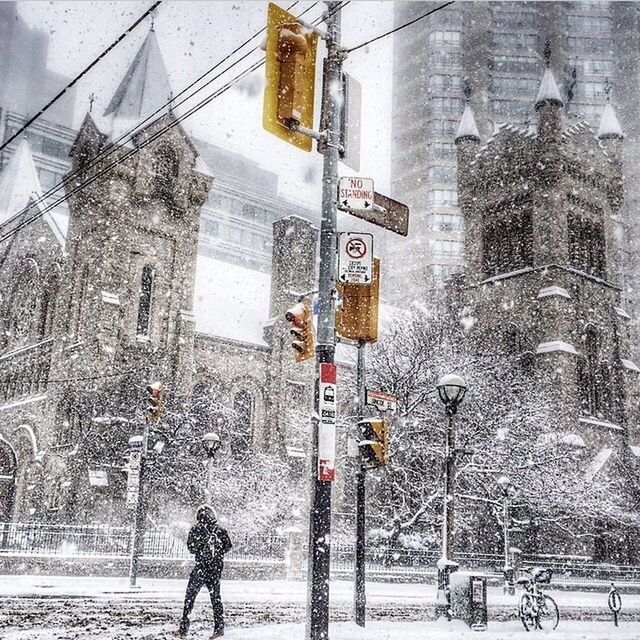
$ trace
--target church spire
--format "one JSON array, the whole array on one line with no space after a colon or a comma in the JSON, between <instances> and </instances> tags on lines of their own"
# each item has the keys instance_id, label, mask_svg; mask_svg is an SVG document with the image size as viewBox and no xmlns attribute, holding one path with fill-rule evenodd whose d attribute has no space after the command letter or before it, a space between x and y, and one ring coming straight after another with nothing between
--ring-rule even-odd
<instances>
[{"instance_id":1,"label":"church spire","mask_svg":"<svg viewBox=\"0 0 640 640\"><path fill-rule=\"evenodd\" d=\"M600 140L607 139L615 139L622 140L624 135L614 110L610 101L611 87L607 78L605 81L605 91L607 99L607 102L602 114L597 136Z\"/></svg>"},{"instance_id":2,"label":"church spire","mask_svg":"<svg viewBox=\"0 0 640 640\"><path fill-rule=\"evenodd\" d=\"M13 155L0 175L0 224L3 224L41 196L41 186L37 174L30 148L27 140L23 138Z\"/></svg>"},{"instance_id":3,"label":"church spire","mask_svg":"<svg viewBox=\"0 0 640 640\"><path fill-rule=\"evenodd\" d=\"M464 83L464 95L466 100L466 104L456 134L454 141L457 143L464 140L473 140L479 142L480 140L480 136L470 104L471 89L468 79L465 78Z\"/></svg>"},{"instance_id":4,"label":"church spire","mask_svg":"<svg viewBox=\"0 0 640 640\"><path fill-rule=\"evenodd\" d=\"M147 117L160 108L167 102L171 89L167 73L157 39L155 29L151 28L105 111L103 116L108 116L113 118L114 123L119 120L131 124L139 121Z\"/></svg>"},{"instance_id":5,"label":"church spire","mask_svg":"<svg viewBox=\"0 0 640 640\"><path fill-rule=\"evenodd\" d=\"M548 38L545 44L544 55L546 66L537 95L535 104L535 108L538 109L546 104L550 104L560 106L564 104L553 74L550 68L551 50L550 42Z\"/></svg>"}]
</instances>

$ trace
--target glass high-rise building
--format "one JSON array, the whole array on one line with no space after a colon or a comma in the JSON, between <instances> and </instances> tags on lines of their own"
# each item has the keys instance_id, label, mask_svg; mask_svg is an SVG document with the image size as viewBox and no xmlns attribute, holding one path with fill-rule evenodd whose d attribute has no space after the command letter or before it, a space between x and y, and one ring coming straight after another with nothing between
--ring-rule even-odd
<instances>
[{"instance_id":1,"label":"glass high-rise building","mask_svg":"<svg viewBox=\"0 0 640 640\"><path fill-rule=\"evenodd\" d=\"M633 2L457 2L400 32L394 39L394 62L392 146L392 193L411 207L412 233L400 264L392 268L406 282L409 273L437 281L464 267L463 222L457 200L456 150L453 142L468 93L482 139L486 140L499 122L534 122L534 103L545 65L545 49L550 57L550 64L566 105L567 119L584 119L596 130L610 89L610 98L625 135L625 222L627 237L638 237L634 215L640 198L640 162L638 144L640 129L640 79L638 63L640 47L640 6ZM396 2L395 21L398 26L438 6L441 2ZM638 262L630 246L625 287L640 290L640 282L633 283Z\"/></svg>"}]
</instances>

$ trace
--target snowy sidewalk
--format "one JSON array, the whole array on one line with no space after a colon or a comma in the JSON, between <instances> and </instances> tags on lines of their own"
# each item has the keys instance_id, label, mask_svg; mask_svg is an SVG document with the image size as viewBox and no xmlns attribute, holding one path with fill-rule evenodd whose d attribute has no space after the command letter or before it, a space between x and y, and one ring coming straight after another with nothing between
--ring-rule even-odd
<instances>
[{"instance_id":1,"label":"snowy sidewalk","mask_svg":"<svg viewBox=\"0 0 640 640\"><path fill-rule=\"evenodd\" d=\"M182 601L186 586L186 580L166 579L142 579L138 581L139 589L129 590L128 578L19 575L0 575L0 597L83 597L114 599L173 600ZM300 581L272 580L268 581L222 580L222 595L225 602L250 602L254 603L273 602L306 603L306 582ZM384 603L400 603L418 606L435 602L435 587L430 584L367 582L367 604ZM603 584L598 591L584 591L548 590L560 607L571 607L606 608L608 585ZM353 597L353 586L351 581L331 581L331 602L351 602ZM500 587L490 587L488 591L489 606L511 606L517 602L517 596L505 596ZM622 584L619 589L623 597L625 608L640 609L640 594L626 594Z\"/></svg>"},{"instance_id":2,"label":"snowy sidewalk","mask_svg":"<svg viewBox=\"0 0 640 640\"><path fill-rule=\"evenodd\" d=\"M108 578L2 575L0 579L0 639L8 640L167 640L180 615L186 580L140 580L141 589L130 590L126 578ZM459 622L445 623L433 621L435 591L433 585L378 583L367 583L368 625L364 631L349 623L352 599L352 583L334 580L331 585L331 640L472 640L510 640L553 637L559 640L639 640L640 631L640 603L640 595L625 594L622 589L623 607L621 626L615 630L606 606L607 590L588 592L550 591L560 607L561 622L556 632L528 634L516 617L518 596L504 596L499 588L489 588L489 629L487 633L472 632ZM227 581L221 585L228 626L227 640L303 640L307 583L282 581ZM192 638L205 640L211 634L211 610L205 590L198 598L193 618Z\"/></svg>"}]
</instances>

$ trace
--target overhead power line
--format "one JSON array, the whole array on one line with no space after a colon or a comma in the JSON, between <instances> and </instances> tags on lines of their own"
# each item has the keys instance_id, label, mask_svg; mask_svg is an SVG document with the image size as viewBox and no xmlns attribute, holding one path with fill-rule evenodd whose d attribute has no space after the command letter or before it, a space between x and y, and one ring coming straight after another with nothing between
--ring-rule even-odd
<instances>
[{"instance_id":1,"label":"overhead power line","mask_svg":"<svg viewBox=\"0 0 640 640\"><path fill-rule=\"evenodd\" d=\"M151 6L106 49L96 58L79 74L70 82L56 95L9 138L0 146L0 152L4 149L20 135L44 113L73 86L84 76L113 49L150 14L161 4L162 0L158 0Z\"/></svg>"},{"instance_id":2,"label":"overhead power line","mask_svg":"<svg viewBox=\"0 0 640 640\"><path fill-rule=\"evenodd\" d=\"M108 165L86 180L77 185L70 191L24 220L18 225L0 237L0 243L8 239L33 222L65 201L72 195L89 185L94 181L147 146L218 97L258 68L263 65L265 61L264 57L255 63L201 101L181 116L161 129L117 160ZM97 164L93 162L67 176L64 181L56 185L37 201L30 204L10 219L15 220L41 202L50 194L60 190L71 178ZM218 77L245 59L258 48L256 47L223 71ZM333 10L333 14L349 4L351 0L347 0ZM186 98L182 102L188 99L204 88L202 87ZM323 20L323 16L315 20L313 24L318 24ZM112 147L109 155L115 152L118 148ZM300 17L317 3L310 7L297 17ZM130 135L126 133L121 139ZM163 106L169 105L170 101Z\"/></svg>"},{"instance_id":3,"label":"overhead power line","mask_svg":"<svg viewBox=\"0 0 640 640\"><path fill-rule=\"evenodd\" d=\"M132 140L135 134L142 130L146 124L170 105L174 108L183 104L241 62L261 47L256 46L193 92L175 104L176 99L183 94L267 29L264 27L246 40L233 51L157 109L132 129L126 132L99 152L88 164L66 175L62 181L54 185L37 199L12 216L7 222L17 219L30 209L43 203L54 194L64 189L64 185L81 173L89 170L118 149L118 145L127 139ZM44 211L40 212L34 219L42 215L67 199L68 195L63 196ZM0 242L9 237L24 226L20 226L0 238ZM315 2L297 17L301 17L319 3ZM347 0L339 9L348 4L351 0ZM288 9L292 8L299 2L297 0ZM322 17L314 21L318 24Z\"/></svg>"},{"instance_id":4,"label":"overhead power line","mask_svg":"<svg viewBox=\"0 0 640 640\"><path fill-rule=\"evenodd\" d=\"M446 7L454 4L455 0L452 0L426 13L419 16L408 22L380 35L375 37L347 50L347 54L355 51L395 33L407 27L412 25Z\"/></svg>"}]
</instances>

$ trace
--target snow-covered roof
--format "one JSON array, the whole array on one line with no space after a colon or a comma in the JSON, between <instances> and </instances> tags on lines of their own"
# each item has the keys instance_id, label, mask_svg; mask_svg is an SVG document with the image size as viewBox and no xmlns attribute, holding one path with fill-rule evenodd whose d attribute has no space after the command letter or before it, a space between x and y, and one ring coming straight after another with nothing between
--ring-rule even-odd
<instances>
[{"instance_id":1,"label":"snow-covered roof","mask_svg":"<svg viewBox=\"0 0 640 640\"><path fill-rule=\"evenodd\" d=\"M621 361L624 367L629 370L635 372L640 373L640 368L632 361L627 359L621 358Z\"/></svg>"},{"instance_id":2,"label":"snow-covered roof","mask_svg":"<svg viewBox=\"0 0 640 640\"><path fill-rule=\"evenodd\" d=\"M566 298L570 299L572 297L567 290L559 286L553 285L540 289L538 293L537 298L542 298L552 296L557 296Z\"/></svg>"},{"instance_id":3,"label":"snow-covered roof","mask_svg":"<svg viewBox=\"0 0 640 640\"><path fill-rule=\"evenodd\" d=\"M264 346L263 328L269 317L270 303L271 278L269 274L224 262L198 254L197 259L194 304L196 331L208 335Z\"/></svg>"},{"instance_id":4,"label":"snow-covered roof","mask_svg":"<svg viewBox=\"0 0 640 640\"><path fill-rule=\"evenodd\" d=\"M606 463L614 450L611 448L606 447L602 448L588 466L585 474L587 481L594 480L593 479Z\"/></svg>"},{"instance_id":5,"label":"snow-covered roof","mask_svg":"<svg viewBox=\"0 0 640 640\"><path fill-rule=\"evenodd\" d=\"M42 190L37 173L28 141L23 139L10 159L0 176L0 225L4 224L25 210L29 205L33 205L42 211L45 205L41 200ZM43 219L50 227L60 245L64 246L67 225L63 207L57 207L43 215Z\"/></svg>"},{"instance_id":6,"label":"snow-covered roof","mask_svg":"<svg viewBox=\"0 0 640 640\"><path fill-rule=\"evenodd\" d=\"M133 128L165 104L171 95L171 90L166 69L154 30L152 28L148 34L103 114L105 118L110 118L110 129L103 132L114 139Z\"/></svg>"},{"instance_id":7,"label":"snow-covered roof","mask_svg":"<svg viewBox=\"0 0 640 640\"><path fill-rule=\"evenodd\" d=\"M621 426L611 422L591 417L581 417L577 419L581 423L605 428L614 431L621 431L625 430Z\"/></svg>"},{"instance_id":8,"label":"snow-covered roof","mask_svg":"<svg viewBox=\"0 0 640 640\"><path fill-rule=\"evenodd\" d=\"M40 198L41 188L28 142L24 138L19 145L0 176L0 225L4 223L20 212L31 202Z\"/></svg>"},{"instance_id":9,"label":"snow-covered roof","mask_svg":"<svg viewBox=\"0 0 640 640\"><path fill-rule=\"evenodd\" d=\"M544 73L538 92L536 99L536 106L549 102L562 105L563 103L559 90L552 72L548 67Z\"/></svg>"},{"instance_id":10,"label":"snow-covered roof","mask_svg":"<svg viewBox=\"0 0 640 640\"><path fill-rule=\"evenodd\" d=\"M460 140L471 139L480 140L480 136L470 105L467 104L463 112L455 138L456 143Z\"/></svg>"},{"instance_id":11,"label":"snow-covered roof","mask_svg":"<svg viewBox=\"0 0 640 640\"><path fill-rule=\"evenodd\" d=\"M622 139L624 136L621 127L611 104L607 103L603 111L597 135L600 138L617 138Z\"/></svg>"},{"instance_id":12,"label":"snow-covered roof","mask_svg":"<svg viewBox=\"0 0 640 640\"><path fill-rule=\"evenodd\" d=\"M552 341L539 344L536 349L536 353L539 354L555 352L561 351L576 355L578 354L574 346L569 343L562 341L558 340L556 341Z\"/></svg>"},{"instance_id":13,"label":"snow-covered roof","mask_svg":"<svg viewBox=\"0 0 640 640\"><path fill-rule=\"evenodd\" d=\"M617 314L622 317L628 319L630 319L631 316L627 313L627 311L620 307L615 307L614 309Z\"/></svg>"},{"instance_id":14,"label":"snow-covered roof","mask_svg":"<svg viewBox=\"0 0 640 640\"><path fill-rule=\"evenodd\" d=\"M584 439L579 435L574 433L553 431L553 432L540 434L537 440L538 444L544 445L549 444L563 444L569 446L580 448L585 448L586 446Z\"/></svg>"}]
</instances>

